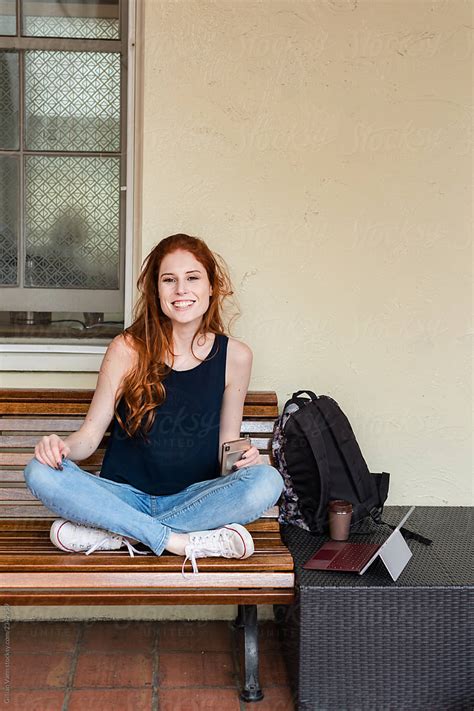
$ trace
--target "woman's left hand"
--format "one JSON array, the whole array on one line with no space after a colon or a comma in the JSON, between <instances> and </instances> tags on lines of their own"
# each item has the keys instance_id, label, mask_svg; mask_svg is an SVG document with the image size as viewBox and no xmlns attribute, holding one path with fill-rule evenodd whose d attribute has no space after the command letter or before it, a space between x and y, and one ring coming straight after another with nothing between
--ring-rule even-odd
<instances>
[{"instance_id":1,"label":"woman's left hand","mask_svg":"<svg viewBox=\"0 0 474 711\"><path fill-rule=\"evenodd\" d=\"M262 458L258 450L255 446L251 446L242 456L242 458L235 463L233 469L234 471L243 467L248 466L252 466L262 464Z\"/></svg>"}]
</instances>

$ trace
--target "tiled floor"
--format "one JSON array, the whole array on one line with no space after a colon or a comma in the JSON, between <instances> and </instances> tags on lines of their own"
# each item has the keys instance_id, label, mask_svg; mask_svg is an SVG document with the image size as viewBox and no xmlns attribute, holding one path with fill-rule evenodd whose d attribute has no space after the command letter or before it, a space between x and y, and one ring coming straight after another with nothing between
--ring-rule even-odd
<instances>
[{"instance_id":1,"label":"tiled floor","mask_svg":"<svg viewBox=\"0 0 474 711\"><path fill-rule=\"evenodd\" d=\"M229 622L159 622L110 621L102 622L10 622L7 656L1 655L2 678L10 680L9 691L0 698L0 707L14 711L240 711L247 709L258 711L293 711L294 707L275 625L269 621L260 624L260 675L265 697L260 703L245 704L239 700L242 662L241 634L233 630Z\"/></svg>"}]
</instances>

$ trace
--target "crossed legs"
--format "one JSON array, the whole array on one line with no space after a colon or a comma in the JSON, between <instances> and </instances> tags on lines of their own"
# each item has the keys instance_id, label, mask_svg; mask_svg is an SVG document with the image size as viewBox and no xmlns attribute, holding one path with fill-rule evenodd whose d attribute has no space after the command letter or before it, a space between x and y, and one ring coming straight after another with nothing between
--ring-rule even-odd
<instances>
[{"instance_id":1,"label":"crossed legs","mask_svg":"<svg viewBox=\"0 0 474 711\"><path fill-rule=\"evenodd\" d=\"M283 481L278 471L269 465L260 465L245 467L226 477L196 483L171 496L152 496L129 485L102 479L83 470L70 460L63 460L63 471L55 470L33 458L27 465L24 472L25 480L30 491L52 511L66 519L93 527L105 529L142 542L158 555L166 548L172 552L182 554L188 538L185 534L193 531L214 529L230 523L248 523L258 518L263 512L276 503L282 491Z\"/></svg>"}]
</instances>

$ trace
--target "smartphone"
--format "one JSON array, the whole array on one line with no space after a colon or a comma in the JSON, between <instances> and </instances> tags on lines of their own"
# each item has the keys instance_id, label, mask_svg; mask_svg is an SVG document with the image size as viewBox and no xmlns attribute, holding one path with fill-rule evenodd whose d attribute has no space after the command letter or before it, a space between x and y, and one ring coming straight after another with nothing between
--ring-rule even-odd
<instances>
[{"instance_id":1,"label":"smartphone","mask_svg":"<svg viewBox=\"0 0 474 711\"><path fill-rule=\"evenodd\" d=\"M234 464L242 458L242 454L251 447L251 443L249 435L248 435L233 441L226 442L222 444L221 459L221 475L224 476L230 474Z\"/></svg>"}]
</instances>

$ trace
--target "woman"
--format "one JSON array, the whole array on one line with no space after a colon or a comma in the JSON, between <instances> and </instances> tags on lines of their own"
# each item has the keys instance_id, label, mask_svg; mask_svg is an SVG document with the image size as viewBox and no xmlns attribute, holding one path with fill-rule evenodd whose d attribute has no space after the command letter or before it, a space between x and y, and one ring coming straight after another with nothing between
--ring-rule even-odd
<instances>
[{"instance_id":1,"label":"woman","mask_svg":"<svg viewBox=\"0 0 474 711\"><path fill-rule=\"evenodd\" d=\"M144 542L157 556L165 550L185 557L197 573L196 558L214 556L243 559L254 553L253 539L243 524L253 521L278 500L284 483L277 469L262 463L258 450L253 445L235 465L235 471L226 477L219 477L219 452L223 442L239 439L245 397L250 379L252 352L247 345L225 334L222 317L224 299L233 293L226 268L201 239L178 233L161 241L146 258L138 282L139 296L134 323L110 343L101 365L96 390L82 427L64 440L54 434L43 437L35 448L35 456L25 468L25 480L30 491L61 518L52 523L50 539L61 550L77 552L118 549L125 545L133 557L133 542ZM81 469L74 463L87 458L97 449L112 419L112 429L99 478Z\"/></svg>"}]
</instances>

